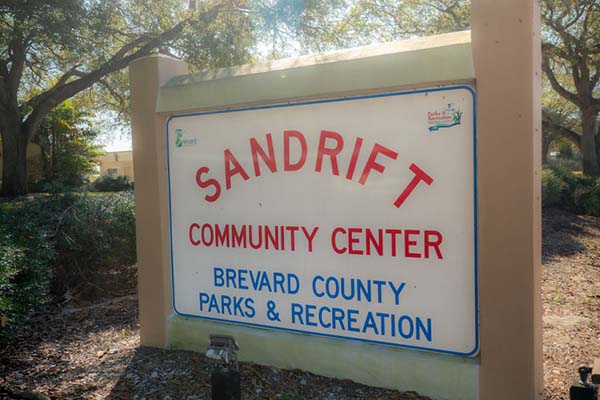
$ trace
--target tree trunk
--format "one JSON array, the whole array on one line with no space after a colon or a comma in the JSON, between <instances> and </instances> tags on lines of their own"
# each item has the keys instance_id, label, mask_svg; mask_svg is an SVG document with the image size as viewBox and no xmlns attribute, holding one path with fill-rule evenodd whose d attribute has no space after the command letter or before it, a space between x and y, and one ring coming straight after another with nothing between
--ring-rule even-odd
<instances>
[{"instance_id":1,"label":"tree trunk","mask_svg":"<svg viewBox=\"0 0 600 400\"><path fill-rule=\"evenodd\" d=\"M582 116L583 119L582 124L581 146L583 159L583 174L595 177L600 176L600 165L596 145L595 126L597 115L595 112L584 112Z\"/></svg>"},{"instance_id":2,"label":"tree trunk","mask_svg":"<svg viewBox=\"0 0 600 400\"><path fill-rule=\"evenodd\" d=\"M28 136L22 130L20 124L8 124L2 128L2 154L3 158L2 183L1 196L14 197L27 194L27 154Z\"/></svg>"}]
</instances>

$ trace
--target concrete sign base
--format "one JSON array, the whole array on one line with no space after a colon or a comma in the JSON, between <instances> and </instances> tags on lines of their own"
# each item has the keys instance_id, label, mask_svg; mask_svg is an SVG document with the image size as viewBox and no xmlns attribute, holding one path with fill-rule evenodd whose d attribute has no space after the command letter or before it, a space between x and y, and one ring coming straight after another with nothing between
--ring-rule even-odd
<instances>
[{"instance_id":1,"label":"concrete sign base","mask_svg":"<svg viewBox=\"0 0 600 400\"><path fill-rule=\"evenodd\" d=\"M465 400L478 399L479 363L478 358L465 358L427 352L412 351L392 347L291 333L209 321L172 315L168 320L167 348L172 349L205 352L207 347L209 334L225 334L234 336L241 344L239 354L240 360L287 369L301 369L325 376L351 380L368 385L403 390L413 390L432 399Z\"/></svg>"}]
</instances>

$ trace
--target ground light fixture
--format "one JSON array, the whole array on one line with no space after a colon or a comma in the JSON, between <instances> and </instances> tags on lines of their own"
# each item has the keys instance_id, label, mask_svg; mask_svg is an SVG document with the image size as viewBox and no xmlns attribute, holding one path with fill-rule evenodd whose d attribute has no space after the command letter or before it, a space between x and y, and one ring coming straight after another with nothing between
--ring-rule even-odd
<instances>
[{"instance_id":1,"label":"ground light fixture","mask_svg":"<svg viewBox=\"0 0 600 400\"><path fill-rule=\"evenodd\" d=\"M218 363L211 372L211 388L212 400L241 400L240 374L237 353L239 347L234 337L227 335L209 335L209 347L206 352L206 357L218 361Z\"/></svg>"},{"instance_id":2,"label":"ground light fixture","mask_svg":"<svg viewBox=\"0 0 600 400\"><path fill-rule=\"evenodd\" d=\"M592 372L592 368L585 366L583 366L577 369L580 376L580 381L570 387L569 396L570 394L570 400L597 400L598 396L598 389L594 383L588 382L588 377Z\"/></svg>"}]
</instances>

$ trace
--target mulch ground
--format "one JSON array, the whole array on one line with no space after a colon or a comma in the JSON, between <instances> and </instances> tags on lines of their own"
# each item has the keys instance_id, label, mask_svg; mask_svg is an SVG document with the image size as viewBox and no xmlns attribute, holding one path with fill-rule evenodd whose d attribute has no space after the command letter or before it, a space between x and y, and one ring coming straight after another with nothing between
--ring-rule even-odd
<instances>
[{"instance_id":1,"label":"mulch ground","mask_svg":"<svg viewBox=\"0 0 600 400\"><path fill-rule=\"evenodd\" d=\"M198 399L210 399L210 373L214 365L201 354L184 351L166 351L139 346L136 295L131 295L83 307L48 310L32 319L27 330L23 331L12 345L3 351L0 357L0 399ZM345 380L330 379L297 370L283 370L241 362L241 374L243 381L242 399L267 399L290 400L313 399L427 399L412 392L404 393L361 385Z\"/></svg>"},{"instance_id":2,"label":"mulch ground","mask_svg":"<svg viewBox=\"0 0 600 400\"><path fill-rule=\"evenodd\" d=\"M568 388L578 380L577 368L590 362L595 358L600 357L600 218L578 216L555 210L545 213L543 220L543 279L542 286L543 308L545 400L569 399Z\"/></svg>"},{"instance_id":3,"label":"mulch ground","mask_svg":"<svg viewBox=\"0 0 600 400\"><path fill-rule=\"evenodd\" d=\"M135 291L123 296L126 285L112 285L119 288L117 294L104 291L104 299L92 302L74 299L62 306L49 306L35 314L11 344L0 351L0 399L210 399L209 375L214 365L201 354L182 351L169 351L140 347L137 317L137 303ZM543 271L545 400L568 399L568 387L577 380L576 368L600 355L600 219L574 215L550 209L544 216ZM330 379L298 370L283 370L246 363L241 363L243 399L299 400L304 399L391 399L427 399L412 392L404 393L361 385L345 380Z\"/></svg>"}]
</instances>

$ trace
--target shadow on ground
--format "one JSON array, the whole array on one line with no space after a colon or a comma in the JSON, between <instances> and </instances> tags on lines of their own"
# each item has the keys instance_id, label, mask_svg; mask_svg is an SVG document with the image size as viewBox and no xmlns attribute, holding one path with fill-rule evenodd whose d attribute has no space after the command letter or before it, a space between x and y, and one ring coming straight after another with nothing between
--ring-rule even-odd
<instances>
[{"instance_id":1,"label":"shadow on ground","mask_svg":"<svg viewBox=\"0 0 600 400\"><path fill-rule=\"evenodd\" d=\"M201 354L187 351L168 351L140 346L137 319L137 296L130 295L91 305L76 307L47 309L34 317L11 345L0 350L0 400L15 399L60 400L99 399L152 399L191 400L210 399L210 374L215 365ZM323 399L332 400L380 400L426 399L413 392L401 393L397 391L365 386L346 380L332 379L297 370L284 370L247 363L241 363L242 396L244 400L274 399L283 400Z\"/></svg>"},{"instance_id":2,"label":"shadow on ground","mask_svg":"<svg viewBox=\"0 0 600 400\"><path fill-rule=\"evenodd\" d=\"M135 399L175 399L190 400L211 399L210 375L215 366L213 361L206 358L201 354L187 351L167 351L151 348L139 347L135 352L126 369L114 386L107 398L116 400ZM429 399L412 392L402 392L366 386L347 380L332 379L297 370L285 370L248 363L241 363L240 367L242 399L249 400L277 399L284 400L320 400L324 399L333 400L403 400L407 399L422 400Z\"/></svg>"},{"instance_id":3,"label":"shadow on ground","mask_svg":"<svg viewBox=\"0 0 600 400\"><path fill-rule=\"evenodd\" d=\"M104 386L111 383L128 362L128 352L139 344L137 317L137 295L130 295L82 307L47 307L34 315L9 344L0 350L0 399L74 399L97 398L94 393L103 391Z\"/></svg>"},{"instance_id":4,"label":"shadow on ground","mask_svg":"<svg viewBox=\"0 0 600 400\"><path fill-rule=\"evenodd\" d=\"M562 211L557 209L544 210L542 222L543 233L542 238L542 257L543 263L550 263L561 257L569 257L590 250L590 246L600 243L600 237L597 233L598 225L598 220L592 217L576 215Z\"/></svg>"}]
</instances>

